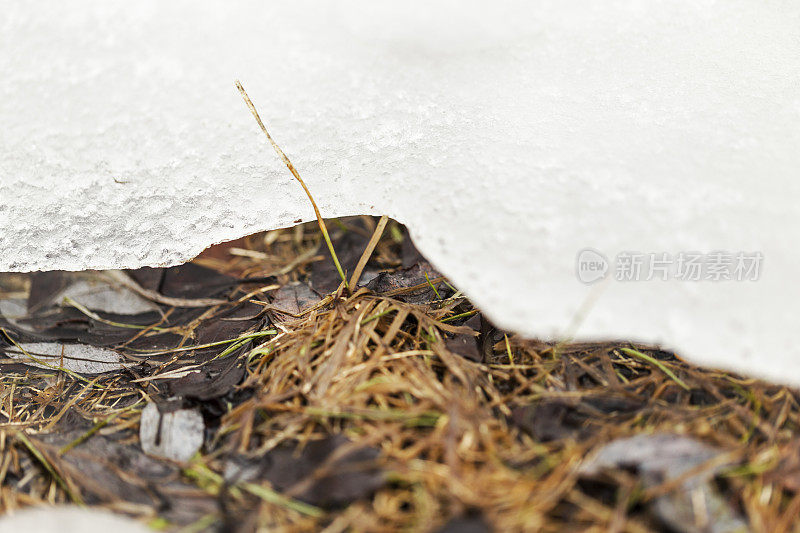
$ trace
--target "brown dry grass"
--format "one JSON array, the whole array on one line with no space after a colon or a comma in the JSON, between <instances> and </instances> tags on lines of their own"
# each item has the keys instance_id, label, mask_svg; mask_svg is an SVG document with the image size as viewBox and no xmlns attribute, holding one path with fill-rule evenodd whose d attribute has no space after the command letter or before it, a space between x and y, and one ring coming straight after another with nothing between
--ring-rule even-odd
<instances>
[{"instance_id":1,"label":"brown dry grass","mask_svg":"<svg viewBox=\"0 0 800 533\"><path fill-rule=\"evenodd\" d=\"M240 388L242 401L228 405L204 454L181 468L181 483L218 504L215 511L197 517L193 530L213 529L225 523L224 515L249 518L249 524L271 531L343 531L434 530L468 510L478 510L497 531L561 530L566 529L644 531L654 526L641 507L650 497L676 488L672 485L642 492L635 476L620 471L604 489L586 485L578 478L577 467L592 451L618 437L646 432L667 431L691 435L731 453L734 464L722 473L723 494L757 532L798 530L800 409L796 390L693 366L656 349L624 343L552 344L494 333L483 362L475 363L448 350L444 339L454 334L472 334L455 315L469 314L471 306L463 296L416 305L361 289L349 295L341 288L314 307L277 326L277 334L236 356L246 361L247 376ZM63 459L66 452L46 444L40 436L64 427L66 413L89 421L95 426L80 438L111 434L136 446L139 413L152 390L127 373L104 375L84 381L62 373L32 369L0 374L0 509L4 512L42 502L86 502L136 516L152 525L170 529L159 508L100 494L85 475ZM226 458L232 455L260 456L284 442L302 446L331 432L345 434L354 444L376 447L390 482L376 493L340 509L322 509L299 503L292 492L278 495L265 481L230 485L222 481ZM242 275L278 275L281 284L304 276L320 241L319 231L308 225L255 237L230 253L200 259L204 264ZM571 421L546 439L517 420L522 412L552 405L568 410ZM396 264L396 228L381 239L375 254L384 265ZM250 287L234 295L269 305L264 293ZM190 362L177 357L159 372L173 371ZM137 471L119 472L135 481Z\"/></svg>"}]
</instances>

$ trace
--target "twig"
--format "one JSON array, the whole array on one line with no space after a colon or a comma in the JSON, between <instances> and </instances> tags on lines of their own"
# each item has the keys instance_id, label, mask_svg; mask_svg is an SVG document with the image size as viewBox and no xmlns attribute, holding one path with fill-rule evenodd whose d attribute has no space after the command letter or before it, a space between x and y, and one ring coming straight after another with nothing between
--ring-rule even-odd
<instances>
[{"instance_id":1,"label":"twig","mask_svg":"<svg viewBox=\"0 0 800 533\"><path fill-rule=\"evenodd\" d=\"M350 287L356 287L358 282L365 267L380 239L388 222L388 216L383 215L380 219L375 230L362 255L352 275L349 283Z\"/></svg>"},{"instance_id":2,"label":"twig","mask_svg":"<svg viewBox=\"0 0 800 533\"><path fill-rule=\"evenodd\" d=\"M99 322L115 327L142 330L149 329L153 331L164 331L167 329L151 325L139 325L122 323L104 319L81 304L70 297L65 296L63 302L77 309L90 318Z\"/></svg>"},{"instance_id":3,"label":"twig","mask_svg":"<svg viewBox=\"0 0 800 533\"><path fill-rule=\"evenodd\" d=\"M116 270L109 270L102 273L113 281L118 283L124 287L129 289L143 297L162 304L174 307L184 308L207 307L229 303L227 300L209 298L195 299L175 298L165 296L155 291L149 290L142 287L128 275L122 271Z\"/></svg>"}]
</instances>

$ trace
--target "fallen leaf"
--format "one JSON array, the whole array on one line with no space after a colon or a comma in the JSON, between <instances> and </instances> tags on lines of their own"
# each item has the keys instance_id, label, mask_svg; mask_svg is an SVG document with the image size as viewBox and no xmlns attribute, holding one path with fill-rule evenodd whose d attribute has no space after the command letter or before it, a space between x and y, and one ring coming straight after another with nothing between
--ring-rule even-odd
<instances>
[{"instance_id":1,"label":"fallen leaf","mask_svg":"<svg viewBox=\"0 0 800 533\"><path fill-rule=\"evenodd\" d=\"M492 530L481 515L469 513L452 519L445 524L437 533L490 533Z\"/></svg>"},{"instance_id":2,"label":"fallen leaf","mask_svg":"<svg viewBox=\"0 0 800 533\"><path fill-rule=\"evenodd\" d=\"M622 468L633 470L638 476L645 488L654 487L678 478L708 462L721 456L724 451L687 436L667 433L647 435L640 435L616 440L606 445L580 467L580 475L590 477L597 476L605 470ZM710 482L715 474L725 465L726 461L717 461L682 480L678 488L655 498L648 506L652 514L673 530L695 533L710 532L714 533L748 531L745 522Z\"/></svg>"},{"instance_id":3,"label":"fallen leaf","mask_svg":"<svg viewBox=\"0 0 800 533\"><path fill-rule=\"evenodd\" d=\"M37 446L47 446L51 456L60 458L65 464L63 468L72 470L71 478L80 486L82 493L91 495L102 501L112 501L116 499L123 499L134 503L156 505L160 503L155 495L147 489L147 485L164 486L177 477L178 469L174 464L151 457L145 454L140 447L132 443L118 441L119 435L107 436L96 434L85 440L87 429L74 429L74 425L64 422L59 425L60 431L39 436ZM77 445L78 439L85 439ZM58 451L68 447L63 453Z\"/></svg>"},{"instance_id":4,"label":"fallen leaf","mask_svg":"<svg viewBox=\"0 0 800 533\"><path fill-rule=\"evenodd\" d=\"M31 275L31 286L28 301L28 310L30 314L35 314L51 305L68 305L64 301L68 298L91 310L121 315L135 315L159 310L156 304L143 298L127 288L111 283L105 278L96 273L86 272L79 273L63 272L48 272Z\"/></svg>"},{"instance_id":5,"label":"fallen leaf","mask_svg":"<svg viewBox=\"0 0 800 533\"><path fill-rule=\"evenodd\" d=\"M30 274L30 287L28 299L28 312L32 314L49 305L53 302L53 297L59 292L65 288L68 283L67 278L68 273L61 271L52 271L48 272L34 272Z\"/></svg>"},{"instance_id":6,"label":"fallen leaf","mask_svg":"<svg viewBox=\"0 0 800 533\"><path fill-rule=\"evenodd\" d=\"M273 313L276 322L280 322L293 319L292 315L297 315L303 310L314 305L321 300L320 296L307 284L300 282L293 282L282 287L273 293L273 298L272 305L277 311Z\"/></svg>"},{"instance_id":7,"label":"fallen leaf","mask_svg":"<svg viewBox=\"0 0 800 533\"><path fill-rule=\"evenodd\" d=\"M237 279L214 270L191 263L181 265L164 269L163 276L158 291L165 296L176 298L183 298L187 299L216 297L225 293L237 283Z\"/></svg>"},{"instance_id":8,"label":"fallen leaf","mask_svg":"<svg viewBox=\"0 0 800 533\"><path fill-rule=\"evenodd\" d=\"M450 351L472 361L481 362L482 358L478 343L478 339L473 335L457 334L445 340L445 346Z\"/></svg>"},{"instance_id":9,"label":"fallen leaf","mask_svg":"<svg viewBox=\"0 0 800 533\"><path fill-rule=\"evenodd\" d=\"M577 437L582 426L585 418L576 411L575 406L566 401L544 399L534 404L516 407L512 409L511 419L514 424L538 441L543 442Z\"/></svg>"},{"instance_id":10,"label":"fallen leaf","mask_svg":"<svg viewBox=\"0 0 800 533\"><path fill-rule=\"evenodd\" d=\"M27 308L25 300L19 299L0 299L0 318L17 328L21 327L18 320L27 316Z\"/></svg>"},{"instance_id":11,"label":"fallen leaf","mask_svg":"<svg viewBox=\"0 0 800 533\"><path fill-rule=\"evenodd\" d=\"M342 506L359 499L367 498L386 483L384 472L376 462L379 453L376 449L365 447L354 448L341 456L342 446L351 446L352 442L339 434L317 441L311 442L298 452L294 446L282 445L270 451L260 460L254 461L241 458L228 464L225 477L231 482L265 477L277 490L297 499L316 506ZM333 460L332 454L338 454Z\"/></svg>"},{"instance_id":12,"label":"fallen leaf","mask_svg":"<svg viewBox=\"0 0 800 533\"><path fill-rule=\"evenodd\" d=\"M585 462L581 467L581 474L594 475L607 468L634 468L643 475L653 484L675 478L721 454L722 451L690 437L669 433L646 434L615 440L601 448L599 452ZM701 479L707 480L720 468L716 467L706 470L690 478L694 480Z\"/></svg>"},{"instance_id":13,"label":"fallen leaf","mask_svg":"<svg viewBox=\"0 0 800 533\"><path fill-rule=\"evenodd\" d=\"M126 270L126 273L141 287L146 290L154 291L158 292L162 282L165 268L156 267L141 267L143 268Z\"/></svg>"},{"instance_id":14,"label":"fallen leaf","mask_svg":"<svg viewBox=\"0 0 800 533\"><path fill-rule=\"evenodd\" d=\"M240 383L245 373L244 368L232 357L225 359L217 360L206 364L197 370L177 379L167 379L162 381L168 388L170 397L181 397L202 400L208 400L222 396L230 392L234 387Z\"/></svg>"},{"instance_id":15,"label":"fallen leaf","mask_svg":"<svg viewBox=\"0 0 800 533\"><path fill-rule=\"evenodd\" d=\"M126 361L122 355L111 349L80 344L35 342L31 343L20 343L21 350L15 346L5 347L6 355L27 365L39 368L48 368L59 367L80 374L97 374L117 370L133 364Z\"/></svg>"},{"instance_id":16,"label":"fallen leaf","mask_svg":"<svg viewBox=\"0 0 800 533\"><path fill-rule=\"evenodd\" d=\"M381 272L365 286L376 293L381 294L399 292L393 297L402 301L415 304L426 304L449 296L454 293L448 286L440 281L435 280L442 276L426 261L422 261L408 268L402 268L392 272ZM409 292L401 291L412 287L419 287ZM432 287L436 288L435 292Z\"/></svg>"},{"instance_id":17,"label":"fallen leaf","mask_svg":"<svg viewBox=\"0 0 800 533\"><path fill-rule=\"evenodd\" d=\"M99 279L77 279L56 295L54 299L55 303L62 304L68 298L91 310L121 315L135 315L159 310L158 305L143 298L127 288L116 286Z\"/></svg>"}]
</instances>

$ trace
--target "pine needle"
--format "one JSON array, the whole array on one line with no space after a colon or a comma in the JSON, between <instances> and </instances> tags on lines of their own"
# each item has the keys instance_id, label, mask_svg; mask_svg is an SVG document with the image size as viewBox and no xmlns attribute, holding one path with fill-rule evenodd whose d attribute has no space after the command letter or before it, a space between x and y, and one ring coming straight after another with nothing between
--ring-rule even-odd
<instances>
[{"instance_id":1,"label":"pine needle","mask_svg":"<svg viewBox=\"0 0 800 533\"><path fill-rule=\"evenodd\" d=\"M630 356L636 357L645 361L655 366L679 385L686 390L691 390L689 386L679 378L668 368L662 363L656 359L635 349L627 348L621 348L622 352Z\"/></svg>"}]
</instances>

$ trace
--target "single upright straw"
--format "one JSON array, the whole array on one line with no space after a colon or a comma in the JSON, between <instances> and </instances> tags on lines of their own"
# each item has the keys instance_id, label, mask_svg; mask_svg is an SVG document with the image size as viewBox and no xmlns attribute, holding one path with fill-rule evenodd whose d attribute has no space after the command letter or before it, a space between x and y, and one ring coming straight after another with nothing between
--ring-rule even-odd
<instances>
[{"instance_id":1,"label":"single upright straw","mask_svg":"<svg viewBox=\"0 0 800 533\"><path fill-rule=\"evenodd\" d=\"M351 289L350 288L344 272L338 259L324 221L310 191L289 159L269 134L254 105L242 85L240 81L236 80L236 86L261 129L266 136L272 146L293 175L301 185L305 191L314 209L318 223L324 239L330 252L338 272L347 290Z\"/></svg>"}]
</instances>

